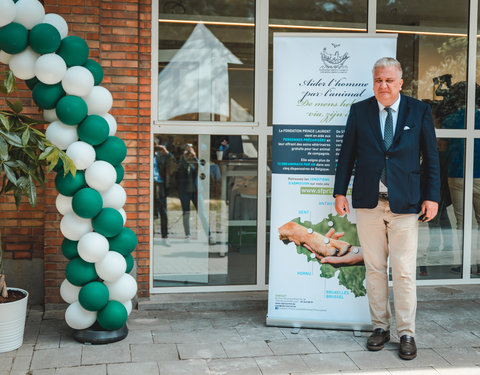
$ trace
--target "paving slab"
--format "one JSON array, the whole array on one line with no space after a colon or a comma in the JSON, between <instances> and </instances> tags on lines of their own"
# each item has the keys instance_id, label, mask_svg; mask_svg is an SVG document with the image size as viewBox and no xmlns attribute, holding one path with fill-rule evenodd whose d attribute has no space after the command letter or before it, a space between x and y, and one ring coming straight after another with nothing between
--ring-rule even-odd
<instances>
[{"instance_id":1,"label":"paving slab","mask_svg":"<svg viewBox=\"0 0 480 375\"><path fill-rule=\"evenodd\" d=\"M281 340L286 338L279 329L275 327L243 327L241 328L237 328L238 333L246 342L251 340L255 341L262 340Z\"/></svg>"},{"instance_id":2,"label":"paving slab","mask_svg":"<svg viewBox=\"0 0 480 375\"><path fill-rule=\"evenodd\" d=\"M107 367L104 363L103 365L94 365L74 367L64 367L56 369L55 375L107 375Z\"/></svg>"},{"instance_id":3,"label":"paving slab","mask_svg":"<svg viewBox=\"0 0 480 375\"><path fill-rule=\"evenodd\" d=\"M224 350L220 343L207 343L209 344L201 343L194 343L190 344L178 344L177 346L180 358L181 359L199 359L222 358L227 358L227 355Z\"/></svg>"},{"instance_id":4,"label":"paving slab","mask_svg":"<svg viewBox=\"0 0 480 375\"><path fill-rule=\"evenodd\" d=\"M253 358L237 358L233 359L223 359L209 360L207 363L210 370L210 375L261 375L262 373L256 362Z\"/></svg>"},{"instance_id":5,"label":"paving slab","mask_svg":"<svg viewBox=\"0 0 480 375\"><path fill-rule=\"evenodd\" d=\"M280 375L293 373L298 372L310 372L309 367L305 363L300 355L287 355L285 356L278 356L256 357L255 360L261 371L263 375Z\"/></svg>"},{"instance_id":6,"label":"paving slab","mask_svg":"<svg viewBox=\"0 0 480 375\"><path fill-rule=\"evenodd\" d=\"M9 357L3 356L5 357L0 357L0 371L8 372L11 369L15 358L13 357Z\"/></svg>"},{"instance_id":7,"label":"paving slab","mask_svg":"<svg viewBox=\"0 0 480 375\"><path fill-rule=\"evenodd\" d=\"M21 356L17 355L14 359L13 365L12 367L12 371L24 371L29 370L32 359L32 355L25 356ZM0 362L0 368L4 368L1 363L1 359Z\"/></svg>"},{"instance_id":8,"label":"paving slab","mask_svg":"<svg viewBox=\"0 0 480 375\"><path fill-rule=\"evenodd\" d=\"M82 353L82 365L103 364L116 363L129 362L131 361L130 350L129 345L121 342L105 345L82 345L80 344L83 350Z\"/></svg>"},{"instance_id":9,"label":"paving slab","mask_svg":"<svg viewBox=\"0 0 480 375\"><path fill-rule=\"evenodd\" d=\"M388 372L393 375L439 375L435 368L429 367L424 367L426 368L405 369L388 369Z\"/></svg>"},{"instance_id":10,"label":"paving slab","mask_svg":"<svg viewBox=\"0 0 480 375\"><path fill-rule=\"evenodd\" d=\"M49 349L35 350L32 361L31 365L31 369L35 370L44 369L63 367L70 367L79 366L82 354L82 347L78 345L78 347Z\"/></svg>"},{"instance_id":11,"label":"paving slab","mask_svg":"<svg viewBox=\"0 0 480 375\"><path fill-rule=\"evenodd\" d=\"M132 374L141 375L159 375L159 370L157 362L153 361L149 362L134 363L112 364L107 364L107 374L124 375L134 375Z\"/></svg>"},{"instance_id":12,"label":"paving slab","mask_svg":"<svg viewBox=\"0 0 480 375\"><path fill-rule=\"evenodd\" d=\"M435 351L453 366L461 366L480 365L480 354L478 350L474 348L466 347L468 348L438 348L434 349Z\"/></svg>"},{"instance_id":13,"label":"paving slab","mask_svg":"<svg viewBox=\"0 0 480 375\"><path fill-rule=\"evenodd\" d=\"M193 375L191 374L200 375L210 375L210 371L207 365L206 360L200 359L189 359L191 360L171 361L163 361L157 362L160 370L160 375Z\"/></svg>"},{"instance_id":14,"label":"paving slab","mask_svg":"<svg viewBox=\"0 0 480 375\"><path fill-rule=\"evenodd\" d=\"M236 343L221 343L226 353L229 358L251 357L264 356L269 356L274 354L270 348L265 341L248 341L250 342Z\"/></svg>"},{"instance_id":15,"label":"paving slab","mask_svg":"<svg viewBox=\"0 0 480 375\"><path fill-rule=\"evenodd\" d=\"M60 342L61 336L58 332L58 334L50 334L46 335L44 334L40 334L36 342L35 349L44 349L59 348L60 346Z\"/></svg>"},{"instance_id":16,"label":"paving slab","mask_svg":"<svg viewBox=\"0 0 480 375\"><path fill-rule=\"evenodd\" d=\"M461 367L449 368L435 368L437 372L441 375L478 375L480 372L480 367L476 366L459 366Z\"/></svg>"},{"instance_id":17,"label":"paving slab","mask_svg":"<svg viewBox=\"0 0 480 375\"><path fill-rule=\"evenodd\" d=\"M346 353L350 358L360 369L364 370L392 368L400 368L405 367L404 361L398 357L397 351L384 350L379 351L375 352L367 351L355 351Z\"/></svg>"},{"instance_id":18,"label":"paving slab","mask_svg":"<svg viewBox=\"0 0 480 375\"><path fill-rule=\"evenodd\" d=\"M323 353L319 354L309 354L301 357L307 365L312 372L319 373L331 372L343 370L358 370L358 368L354 362L344 353Z\"/></svg>"},{"instance_id":19,"label":"paving slab","mask_svg":"<svg viewBox=\"0 0 480 375\"><path fill-rule=\"evenodd\" d=\"M310 340L319 352L328 353L334 352L361 351L365 349L355 340L352 334L350 336L329 334L328 336L322 337L311 337Z\"/></svg>"},{"instance_id":20,"label":"paving slab","mask_svg":"<svg viewBox=\"0 0 480 375\"><path fill-rule=\"evenodd\" d=\"M318 353L317 349L308 338L296 338L298 339L293 339L273 340L268 342L268 345L272 351L276 355L282 355L303 354Z\"/></svg>"},{"instance_id":21,"label":"paving slab","mask_svg":"<svg viewBox=\"0 0 480 375\"><path fill-rule=\"evenodd\" d=\"M177 348L175 344L131 344L131 350L132 362L158 361L165 360L178 360L179 356L178 355Z\"/></svg>"},{"instance_id":22,"label":"paving slab","mask_svg":"<svg viewBox=\"0 0 480 375\"><path fill-rule=\"evenodd\" d=\"M155 330L152 331L153 342L157 344L163 343L164 344L177 344L184 343L188 344L189 343L196 342L197 337L198 337L196 333L192 331L193 332L176 332L168 331L170 332L162 331Z\"/></svg>"}]
</instances>

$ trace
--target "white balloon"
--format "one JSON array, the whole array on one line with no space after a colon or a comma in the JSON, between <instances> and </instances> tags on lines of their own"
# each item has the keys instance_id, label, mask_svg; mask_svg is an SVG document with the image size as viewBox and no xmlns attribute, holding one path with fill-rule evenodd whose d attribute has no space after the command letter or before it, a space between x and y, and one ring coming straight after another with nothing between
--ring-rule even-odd
<instances>
[{"instance_id":1,"label":"white balloon","mask_svg":"<svg viewBox=\"0 0 480 375\"><path fill-rule=\"evenodd\" d=\"M105 282L105 284L109 290L109 300L116 300L121 302L125 302L132 299L135 295L137 291L137 284L134 278L129 274L124 274L121 278L116 281L112 282Z\"/></svg>"},{"instance_id":2,"label":"white balloon","mask_svg":"<svg viewBox=\"0 0 480 375\"><path fill-rule=\"evenodd\" d=\"M78 301L76 301L70 305L67 309L65 313L65 318L67 325L74 329L81 330L79 329L84 329L88 328L94 324L97 318L97 311L89 311L83 308Z\"/></svg>"},{"instance_id":3,"label":"white balloon","mask_svg":"<svg viewBox=\"0 0 480 375\"><path fill-rule=\"evenodd\" d=\"M115 168L109 163L105 161L95 161L91 166L86 169L85 174L86 181L89 186L90 187L100 192L106 191L115 183L117 176Z\"/></svg>"},{"instance_id":4,"label":"white balloon","mask_svg":"<svg viewBox=\"0 0 480 375\"><path fill-rule=\"evenodd\" d=\"M133 305L132 307L132 302L130 299L129 301L123 302L123 304L125 307L127 311L127 314L130 315Z\"/></svg>"},{"instance_id":5,"label":"white balloon","mask_svg":"<svg viewBox=\"0 0 480 375\"><path fill-rule=\"evenodd\" d=\"M16 8L16 15L14 21L23 25L29 30L33 28L37 24L42 22L45 16L45 11L43 5L39 1L35 0L20 0L15 4Z\"/></svg>"},{"instance_id":6,"label":"white balloon","mask_svg":"<svg viewBox=\"0 0 480 375\"><path fill-rule=\"evenodd\" d=\"M68 69L62 80L62 86L65 91L68 95L83 96L87 96L94 87L94 78L91 72L87 68L80 66L73 66Z\"/></svg>"},{"instance_id":7,"label":"white balloon","mask_svg":"<svg viewBox=\"0 0 480 375\"><path fill-rule=\"evenodd\" d=\"M117 280L122 277L125 273L127 266L125 258L119 253L115 251L108 251L105 257L100 261L95 263L95 269L99 277L105 281L109 282L113 282Z\"/></svg>"},{"instance_id":8,"label":"white balloon","mask_svg":"<svg viewBox=\"0 0 480 375\"><path fill-rule=\"evenodd\" d=\"M66 153L70 158L73 162L77 170L83 170L89 167L94 163L96 155L95 150L91 145L85 142L81 141L76 141L67 147Z\"/></svg>"},{"instance_id":9,"label":"white balloon","mask_svg":"<svg viewBox=\"0 0 480 375\"><path fill-rule=\"evenodd\" d=\"M57 120L58 120L58 118L56 114L56 108L52 108L54 109L44 109L43 112L43 116L46 122L53 122ZM76 140L79 138L75 139Z\"/></svg>"},{"instance_id":10,"label":"white balloon","mask_svg":"<svg viewBox=\"0 0 480 375\"><path fill-rule=\"evenodd\" d=\"M81 287L73 285L66 278L62 283L60 289L60 294L62 299L66 302L70 304L74 303L74 302L78 301L78 297Z\"/></svg>"},{"instance_id":11,"label":"white balloon","mask_svg":"<svg viewBox=\"0 0 480 375\"><path fill-rule=\"evenodd\" d=\"M9 24L15 19L16 13L16 9L15 4L13 0L0 0L0 28Z\"/></svg>"},{"instance_id":12,"label":"white balloon","mask_svg":"<svg viewBox=\"0 0 480 375\"><path fill-rule=\"evenodd\" d=\"M117 123L115 119L111 114L107 113L103 115L109 126L109 136L114 136L117 130Z\"/></svg>"},{"instance_id":13,"label":"white balloon","mask_svg":"<svg viewBox=\"0 0 480 375\"><path fill-rule=\"evenodd\" d=\"M38 58L35 64L35 76L42 82L46 84L52 85L61 82L67 70L67 66L63 58L58 55L54 53L50 53L42 55Z\"/></svg>"},{"instance_id":14,"label":"white balloon","mask_svg":"<svg viewBox=\"0 0 480 375\"><path fill-rule=\"evenodd\" d=\"M85 101L88 107L88 115L95 114L100 115L104 115L109 112L113 104L113 98L110 92L105 88L101 86L94 86L93 88L87 96L82 97Z\"/></svg>"},{"instance_id":15,"label":"white balloon","mask_svg":"<svg viewBox=\"0 0 480 375\"><path fill-rule=\"evenodd\" d=\"M60 229L63 236L70 240L75 241L79 241L82 236L89 232L92 232L93 230L91 219L86 219L82 218L75 214L76 213L71 212L66 214L61 220L60 225Z\"/></svg>"},{"instance_id":16,"label":"white balloon","mask_svg":"<svg viewBox=\"0 0 480 375\"><path fill-rule=\"evenodd\" d=\"M72 201L73 197L65 196L59 193L56 199L56 207L59 213L63 215L73 212L72 203Z\"/></svg>"},{"instance_id":17,"label":"white balloon","mask_svg":"<svg viewBox=\"0 0 480 375\"><path fill-rule=\"evenodd\" d=\"M96 232L89 232L80 238L79 242L77 247L79 256L84 260L91 263L100 262L106 256L109 251L109 243L107 239L102 235Z\"/></svg>"},{"instance_id":18,"label":"white balloon","mask_svg":"<svg viewBox=\"0 0 480 375\"><path fill-rule=\"evenodd\" d=\"M64 18L57 14L51 13L47 14L46 14L42 22L50 24L56 28L59 32L62 39L66 37L68 34L68 25Z\"/></svg>"},{"instance_id":19,"label":"white balloon","mask_svg":"<svg viewBox=\"0 0 480 375\"><path fill-rule=\"evenodd\" d=\"M13 55L10 60L9 65L10 69L17 78L24 80L28 80L35 77L35 66L36 62L40 55L33 51L33 50L29 45L25 50L18 54Z\"/></svg>"},{"instance_id":20,"label":"white balloon","mask_svg":"<svg viewBox=\"0 0 480 375\"><path fill-rule=\"evenodd\" d=\"M122 216L123 220L123 225L125 226L127 220L127 216L126 212L122 207L121 209L117 209L117 211L119 211Z\"/></svg>"},{"instance_id":21,"label":"white balloon","mask_svg":"<svg viewBox=\"0 0 480 375\"><path fill-rule=\"evenodd\" d=\"M6 51L0 50L0 62L8 65L11 59L12 55L5 52ZM3 0L0 0L1 1Z\"/></svg>"},{"instance_id":22,"label":"white balloon","mask_svg":"<svg viewBox=\"0 0 480 375\"><path fill-rule=\"evenodd\" d=\"M47 140L62 150L66 150L69 146L78 140L77 126L69 126L58 120L51 123L47 128L45 133ZM52 110L55 111L55 109Z\"/></svg>"},{"instance_id":23,"label":"white balloon","mask_svg":"<svg viewBox=\"0 0 480 375\"><path fill-rule=\"evenodd\" d=\"M123 187L118 184L114 184L111 188L101 193L103 200L103 208L108 207L114 208L118 210L122 208L126 201L127 196L125 191Z\"/></svg>"}]
</instances>

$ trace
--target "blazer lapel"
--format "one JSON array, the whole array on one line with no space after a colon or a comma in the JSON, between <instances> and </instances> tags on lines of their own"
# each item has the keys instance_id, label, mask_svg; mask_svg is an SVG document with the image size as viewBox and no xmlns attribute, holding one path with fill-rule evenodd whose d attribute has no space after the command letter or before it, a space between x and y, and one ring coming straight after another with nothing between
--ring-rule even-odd
<instances>
[{"instance_id":1,"label":"blazer lapel","mask_svg":"<svg viewBox=\"0 0 480 375\"><path fill-rule=\"evenodd\" d=\"M379 110L377 100L373 97L369 104L368 111L368 115L369 123L372 128L372 131L374 135L382 149L383 150L385 151L385 147L383 139L381 132L379 114Z\"/></svg>"},{"instance_id":2,"label":"blazer lapel","mask_svg":"<svg viewBox=\"0 0 480 375\"><path fill-rule=\"evenodd\" d=\"M400 137L403 132L403 128L407 118L408 118L409 109L409 105L405 96L402 95L402 97L400 103L399 110L395 132L394 138L392 144L394 144Z\"/></svg>"}]
</instances>

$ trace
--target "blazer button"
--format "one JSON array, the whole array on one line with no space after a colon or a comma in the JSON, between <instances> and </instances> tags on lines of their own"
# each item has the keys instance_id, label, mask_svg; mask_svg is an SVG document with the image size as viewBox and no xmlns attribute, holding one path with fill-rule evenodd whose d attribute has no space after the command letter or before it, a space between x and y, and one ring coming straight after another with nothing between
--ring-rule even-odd
<instances>
[{"instance_id":1,"label":"blazer button","mask_svg":"<svg viewBox=\"0 0 480 375\"><path fill-rule=\"evenodd\" d=\"M389 156L384 157L386 158L387 161L389 158Z\"/></svg>"}]
</instances>

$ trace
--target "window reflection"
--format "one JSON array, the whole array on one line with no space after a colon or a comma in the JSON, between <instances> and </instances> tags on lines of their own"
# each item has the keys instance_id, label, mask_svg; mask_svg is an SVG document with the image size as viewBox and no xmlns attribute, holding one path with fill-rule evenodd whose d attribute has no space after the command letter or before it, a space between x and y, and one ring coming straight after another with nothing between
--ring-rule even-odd
<instances>
[{"instance_id":1,"label":"window reflection","mask_svg":"<svg viewBox=\"0 0 480 375\"><path fill-rule=\"evenodd\" d=\"M437 142L440 162L440 202L437 216L430 222L420 224L419 233L418 261L420 278L438 279L443 278L461 278L463 251L463 211L464 181L463 177L464 165L464 155L463 150L466 140L457 138L438 138ZM442 119L438 117L438 108L433 107L433 112L435 124L440 124Z\"/></svg>"},{"instance_id":2,"label":"window reflection","mask_svg":"<svg viewBox=\"0 0 480 375\"><path fill-rule=\"evenodd\" d=\"M164 135L156 134L154 138L154 200L153 204L154 228L154 254L153 258L154 286L171 286L256 284L256 251L258 142L256 136L238 135Z\"/></svg>"},{"instance_id":3,"label":"window reflection","mask_svg":"<svg viewBox=\"0 0 480 375\"><path fill-rule=\"evenodd\" d=\"M197 1L185 1L179 2L161 1L159 5L159 37L158 120L207 121L226 121L249 122L253 121L254 110L253 106L254 74L254 1L231 2L218 0L213 2Z\"/></svg>"}]
</instances>

